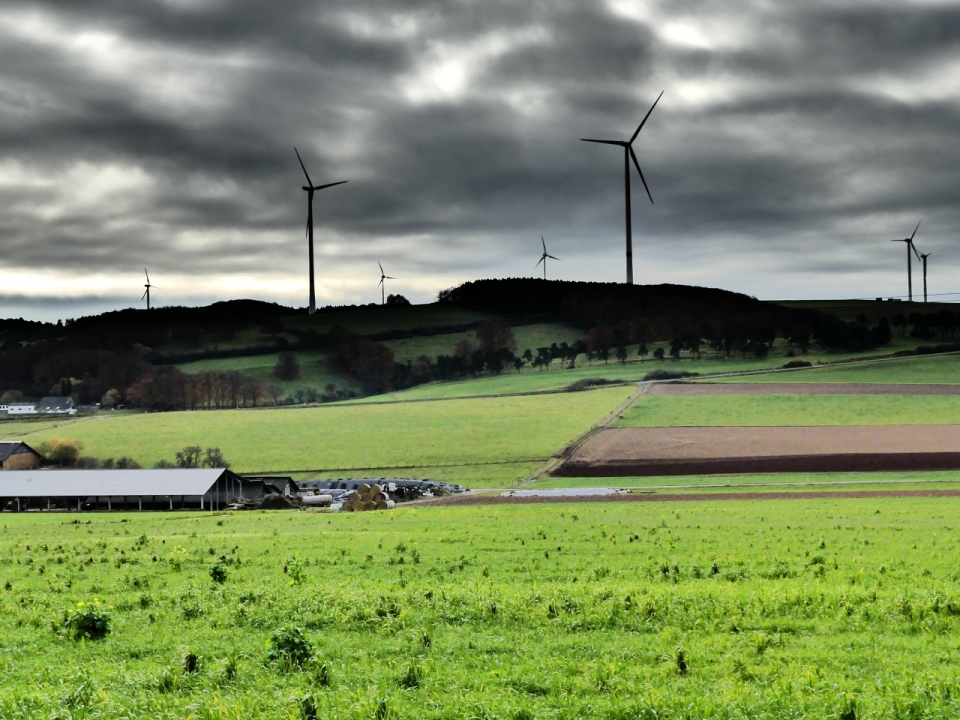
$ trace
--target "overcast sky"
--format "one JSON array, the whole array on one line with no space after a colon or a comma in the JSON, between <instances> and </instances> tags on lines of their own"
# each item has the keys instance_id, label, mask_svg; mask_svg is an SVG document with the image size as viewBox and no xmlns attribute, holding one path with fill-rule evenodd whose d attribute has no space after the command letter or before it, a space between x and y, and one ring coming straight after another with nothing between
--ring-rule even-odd
<instances>
[{"instance_id":1,"label":"overcast sky","mask_svg":"<svg viewBox=\"0 0 960 720\"><path fill-rule=\"evenodd\" d=\"M930 293L960 292L960 206L960 8L954 3L841 1L537 0L362 0L268 3L257 0L65 0L58 2L5 0L0 7L0 316L58 318L138 304L147 266L159 305L251 297L307 305L306 195L293 147L297 145L315 184L349 180L315 197L318 304L379 301L377 260L394 277L387 289L424 303L441 289L477 277L533 276L543 233L553 256L548 275L571 280L624 281L623 155L619 148L578 142L581 137L628 139L660 91L665 93L634 145L656 204L652 206L632 171L636 281L701 284L746 292L766 299L894 296L906 294L905 246L889 240L908 235L922 218L916 246L930 256Z\"/></svg>"}]
</instances>

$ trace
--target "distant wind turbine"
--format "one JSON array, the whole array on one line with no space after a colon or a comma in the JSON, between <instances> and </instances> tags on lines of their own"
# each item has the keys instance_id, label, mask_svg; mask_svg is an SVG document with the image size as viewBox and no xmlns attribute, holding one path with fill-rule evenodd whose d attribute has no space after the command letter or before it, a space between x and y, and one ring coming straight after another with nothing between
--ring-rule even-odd
<instances>
[{"instance_id":1,"label":"distant wind turbine","mask_svg":"<svg viewBox=\"0 0 960 720\"><path fill-rule=\"evenodd\" d=\"M144 294L141 298L141 302L145 297L147 305L147 310L150 310L151 307L150 302L150 289L155 286L151 285L148 273L146 268L144 269L147 281L144 287L146 288Z\"/></svg>"},{"instance_id":2,"label":"distant wind turbine","mask_svg":"<svg viewBox=\"0 0 960 720\"><path fill-rule=\"evenodd\" d=\"M936 252L937 248L927 253L919 253L914 246L914 250L922 263L923 279L923 291L924 303L927 303L927 267L928 265L927 260L929 256Z\"/></svg>"},{"instance_id":3,"label":"distant wind turbine","mask_svg":"<svg viewBox=\"0 0 960 720\"><path fill-rule=\"evenodd\" d=\"M589 139L581 139L582 141L619 146L624 148L626 228L626 260L627 284L633 284L632 241L631 208L630 177L630 162L632 158L652 205L653 200L636 156L633 150L632 145L663 93L662 91L632 136L629 141Z\"/></svg>"},{"instance_id":4,"label":"distant wind turbine","mask_svg":"<svg viewBox=\"0 0 960 720\"><path fill-rule=\"evenodd\" d=\"M308 193L308 215L306 231L309 247L309 314L313 315L316 311L315 291L314 268L314 240L313 217L313 206L314 192L323 189L346 183L348 181L341 181L318 186L314 186L308 174L296 148L295 151L309 185L301 188Z\"/></svg>"},{"instance_id":5,"label":"distant wind turbine","mask_svg":"<svg viewBox=\"0 0 960 720\"><path fill-rule=\"evenodd\" d=\"M386 304L385 303L385 279L397 279L389 276L386 276L383 270L382 266L378 260L378 265L381 271L381 277L378 286L381 287L382 295L382 305Z\"/></svg>"},{"instance_id":6,"label":"distant wind turbine","mask_svg":"<svg viewBox=\"0 0 960 720\"><path fill-rule=\"evenodd\" d=\"M543 254L537 264L538 266L543 262L543 268L544 278L546 281L546 258L554 259L559 261L560 259L554 256L548 254L545 246L545 242L543 236L541 236L541 239L543 247Z\"/></svg>"},{"instance_id":7,"label":"distant wind turbine","mask_svg":"<svg viewBox=\"0 0 960 720\"><path fill-rule=\"evenodd\" d=\"M891 240L894 242L905 242L907 246L907 253L908 285L908 301L912 303L912 255L917 252L913 244L913 240L921 222L919 222L912 235L908 238Z\"/></svg>"}]
</instances>

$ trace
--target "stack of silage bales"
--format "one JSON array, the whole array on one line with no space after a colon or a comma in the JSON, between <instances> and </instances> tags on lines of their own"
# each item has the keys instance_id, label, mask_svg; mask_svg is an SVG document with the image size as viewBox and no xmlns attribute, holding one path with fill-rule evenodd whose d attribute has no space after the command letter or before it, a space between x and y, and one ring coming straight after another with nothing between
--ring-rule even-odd
<instances>
[{"instance_id":1,"label":"stack of silage bales","mask_svg":"<svg viewBox=\"0 0 960 720\"><path fill-rule=\"evenodd\" d=\"M344 498L340 511L353 512L379 510L385 510L394 508L396 503L385 494L381 486L363 483L358 486L356 490L350 493Z\"/></svg>"}]
</instances>

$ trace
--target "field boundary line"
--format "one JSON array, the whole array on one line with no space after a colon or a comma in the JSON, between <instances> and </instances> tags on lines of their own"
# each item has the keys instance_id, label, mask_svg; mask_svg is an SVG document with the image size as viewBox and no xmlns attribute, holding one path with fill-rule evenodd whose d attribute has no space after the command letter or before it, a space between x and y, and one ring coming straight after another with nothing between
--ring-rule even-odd
<instances>
[{"instance_id":1,"label":"field boundary line","mask_svg":"<svg viewBox=\"0 0 960 720\"><path fill-rule=\"evenodd\" d=\"M646 392L651 383L643 381L636 383L636 390L625 400L586 431L575 438L570 442L558 453L549 459L545 465L529 476L521 480L517 485L521 486L530 483L559 467L566 460L584 443L596 434L610 425L613 421L617 419L635 402Z\"/></svg>"},{"instance_id":2,"label":"field boundary line","mask_svg":"<svg viewBox=\"0 0 960 720\"><path fill-rule=\"evenodd\" d=\"M295 474L306 473L349 472L354 471L391 470L405 470L439 468L472 467L495 465L531 464L543 462L549 459L544 457L524 458L514 460L484 461L476 462L426 463L407 465L398 465L347 467L336 467L305 469L259 470L243 471L242 474L251 476L287 473Z\"/></svg>"},{"instance_id":3,"label":"field boundary line","mask_svg":"<svg viewBox=\"0 0 960 720\"><path fill-rule=\"evenodd\" d=\"M636 494L665 490L687 490L741 488L770 487L814 487L837 486L878 485L960 484L960 478L955 479L905 480L856 480L834 481L783 482L753 483L690 484L684 485L655 485L633 486L611 485L607 486L577 486L549 488L533 488L539 490L595 489L602 487L607 487Z\"/></svg>"}]
</instances>

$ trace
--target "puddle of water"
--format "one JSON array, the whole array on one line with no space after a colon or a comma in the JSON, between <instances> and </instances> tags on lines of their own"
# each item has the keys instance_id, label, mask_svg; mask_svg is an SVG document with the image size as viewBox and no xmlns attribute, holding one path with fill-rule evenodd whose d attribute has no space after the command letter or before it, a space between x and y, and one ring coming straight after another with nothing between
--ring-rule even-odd
<instances>
[{"instance_id":1,"label":"puddle of water","mask_svg":"<svg viewBox=\"0 0 960 720\"><path fill-rule=\"evenodd\" d=\"M501 495L505 497L561 497L584 496L601 496L623 494L627 492L625 489L617 488L567 488L563 489L549 489L508 491Z\"/></svg>"}]
</instances>

